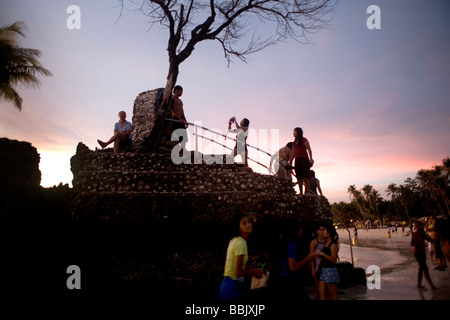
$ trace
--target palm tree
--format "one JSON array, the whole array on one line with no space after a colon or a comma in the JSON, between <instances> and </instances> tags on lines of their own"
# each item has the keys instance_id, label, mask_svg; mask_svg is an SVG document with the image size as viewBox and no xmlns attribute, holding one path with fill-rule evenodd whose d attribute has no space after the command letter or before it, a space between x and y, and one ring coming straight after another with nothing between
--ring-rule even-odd
<instances>
[{"instance_id":1,"label":"palm tree","mask_svg":"<svg viewBox=\"0 0 450 320\"><path fill-rule=\"evenodd\" d=\"M365 185L364 186L362 189L362 190L366 198L367 199L372 191L373 190L373 186L369 184Z\"/></svg>"},{"instance_id":2,"label":"palm tree","mask_svg":"<svg viewBox=\"0 0 450 320\"><path fill-rule=\"evenodd\" d=\"M449 206L448 189L449 191L448 169L445 168L445 161L443 161L443 166L434 165L434 170L427 170L421 169L417 174L417 179L425 192L428 193L431 198L435 202L439 209L441 213L448 216L450 212Z\"/></svg>"},{"instance_id":3,"label":"palm tree","mask_svg":"<svg viewBox=\"0 0 450 320\"><path fill-rule=\"evenodd\" d=\"M362 195L361 191L357 190L355 186L356 185L350 185L347 191L349 194L350 201L355 203L360 212L360 213L364 220L367 220L367 214L364 201L365 201Z\"/></svg>"},{"instance_id":4,"label":"palm tree","mask_svg":"<svg viewBox=\"0 0 450 320\"><path fill-rule=\"evenodd\" d=\"M397 213L399 210L399 206L401 209L402 205L401 200L400 186L396 186L398 185L394 183L390 183L392 184L389 184L386 190L384 191L388 194L386 195L391 197L391 203L393 207L393 210Z\"/></svg>"},{"instance_id":5,"label":"palm tree","mask_svg":"<svg viewBox=\"0 0 450 320\"><path fill-rule=\"evenodd\" d=\"M383 203L383 199L380 194L377 190L373 189L370 194L370 202L378 217L379 215L379 208L382 203Z\"/></svg>"},{"instance_id":6,"label":"palm tree","mask_svg":"<svg viewBox=\"0 0 450 320\"><path fill-rule=\"evenodd\" d=\"M347 191L349 195L350 201L355 200L356 200L357 189L356 189L355 185L350 185L347 190Z\"/></svg>"},{"instance_id":7,"label":"palm tree","mask_svg":"<svg viewBox=\"0 0 450 320\"><path fill-rule=\"evenodd\" d=\"M445 201L447 209L447 216L450 216L450 209L449 211L450 203L450 157L448 157L444 159L443 158L442 163L441 169L443 180L443 187L444 189L443 194Z\"/></svg>"},{"instance_id":8,"label":"palm tree","mask_svg":"<svg viewBox=\"0 0 450 320\"><path fill-rule=\"evenodd\" d=\"M40 51L35 49L21 48L18 44L18 36L25 37L24 30L26 25L21 22L16 22L8 26L0 27L0 97L12 102L15 107L20 111L22 107L22 99L16 90L16 86L19 84L26 86L39 87L40 83L37 77L39 75L51 76L51 72L46 69L39 63L38 59L41 53Z\"/></svg>"},{"instance_id":9,"label":"palm tree","mask_svg":"<svg viewBox=\"0 0 450 320\"><path fill-rule=\"evenodd\" d=\"M399 188L399 200L403 207L409 223L411 220L409 212L409 207L413 207L413 199L415 191L414 190L411 186L411 185L407 183L404 185L400 185ZM408 179L404 181L407 182L409 178Z\"/></svg>"},{"instance_id":10,"label":"palm tree","mask_svg":"<svg viewBox=\"0 0 450 320\"><path fill-rule=\"evenodd\" d=\"M363 201L364 207L366 209L365 203L367 200L368 205L369 203L369 208L372 209L374 208L374 203L373 205L371 194L373 190L375 190L372 185L366 184L362 189L363 195L364 193L364 198L366 201Z\"/></svg>"},{"instance_id":11,"label":"palm tree","mask_svg":"<svg viewBox=\"0 0 450 320\"><path fill-rule=\"evenodd\" d=\"M399 189L395 183L390 183L392 184L389 184L386 190L388 196L391 196L391 201L395 201L398 196L399 190Z\"/></svg>"},{"instance_id":12,"label":"palm tree","mask_svg":"<svg viewBox=\"0 0 450 320\"><path fill-rule=\"evenodd\" d=\"M446 157L448 158L442 160L443 164L443 169L445 172L447 179L449 175L450 163L450 157Z\"/></svg>"},{"instance_id":13,"label":"palm tree","mask_svg":"<svg viewBox=\"0 0 450 320\"><path fill-rule=\"evenodd\" d=\"M384 210L380 211L380 208L384 208L384 205L386 201L384 199L381 195L377 190L374 190L372 193L372 197L374 198L376 213L380 221L383 220Z\"/></svg>"}]
</instances>

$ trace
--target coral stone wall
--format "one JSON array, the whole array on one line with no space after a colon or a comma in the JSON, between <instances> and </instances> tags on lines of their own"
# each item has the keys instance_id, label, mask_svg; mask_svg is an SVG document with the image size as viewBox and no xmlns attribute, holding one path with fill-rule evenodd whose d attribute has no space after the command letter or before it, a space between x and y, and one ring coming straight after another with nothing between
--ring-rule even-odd
<instances>
[{"instance_id":1,"label":"coral stone wall","mask_svg":"<svg viewBox=\"0 0 450 320\"><path fill-rule=\"evenodd\" d=\"M331 219L330 207L326 198L319 196L300 196L295 193L292 183L284 178L259 174L244 165L234 164L185 164L175 165L171 160L169 151L150 154L144 153L126 153L94 152L79 144L77 155L72 160L72 169L74 173L73 187L78 194L74 207L74 215L91 219L126 221L144 220L157 220L163 217L192 221L197 220L208 221L212 220L227 221L238 210L243 210L259 219L272 216L286 217L295 216L306 222Z\"/></svg>"},{"instance_id":2,"label":"coral stone wall","mask_svg":"<svg viewBox=\"0 0 450 320\"><path fill-rule=\"evenodd\" d=\"M140 93L136 98L134 102L132 123L133 127L132 132L133 142L132 149L139 149L144 146L146 140L149 136L155 120L156 114L160 101L159 101L163 91L163 87L159 89L151 90Z\"/></svg>"}]
</instances>

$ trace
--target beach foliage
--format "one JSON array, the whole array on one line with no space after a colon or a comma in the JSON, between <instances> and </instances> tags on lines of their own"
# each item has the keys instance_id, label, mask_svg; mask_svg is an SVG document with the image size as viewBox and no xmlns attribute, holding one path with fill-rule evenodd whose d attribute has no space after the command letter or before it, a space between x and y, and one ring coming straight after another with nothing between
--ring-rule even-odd
<instances>
[{"instance_id":1,"label":"beach foliage","mask_svg":"<svg viewBox=\"0 0 450 320\"><path fill-rule=\"evenodd\" d=\"M342 202L332 204L333 213L350 226L357 220L372 226L381 225L382 221L405 221L409 223L420 217L432 215L450 217L450 179L449 175L450 161L450 157L443 159L441 164L432 166L432 169L423 169L419 170L414 178L409 177L405 179L403 184L392 183L388 185L385 191L389 199L383 199L378 191L372 185L367 184L360 188L354 185L350 185L347 190L349 197L350 203Z\"/></svg>"}]
</instances>

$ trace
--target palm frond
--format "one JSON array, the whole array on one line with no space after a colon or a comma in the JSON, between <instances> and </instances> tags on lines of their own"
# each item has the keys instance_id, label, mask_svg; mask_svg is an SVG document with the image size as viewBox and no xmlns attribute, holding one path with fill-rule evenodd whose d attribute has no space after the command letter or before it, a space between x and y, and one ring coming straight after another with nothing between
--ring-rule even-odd
<instances>
[{"instance_id":1,"label":"palm frond","mask_svg":"<svg viewBox=\"0 0 450 320\"><path fill-rule=\"evenodd\" d=\"M25 37L23 30L26 26L21 22L16 22L10 25L0 28L0 97L13 102L14 106L20 111L22 107L22 100L14 87L20 84L26 87L39 87L40 83L38 76L52 76L51 72L43 67L38 60L41 54L40 50L20 47L17 43L17 39L18 35Z\"/></svg>"},{"instance_id":2,"label":"palm frond","mask_svg":"<svg viewBox=\"0 0 450 320\"><path fill-rule=\"evenodd\" d=\"M12 87L8 85L6 85L0 84L0 98L3 98L8 101L12 102L15 107L20 111L21 111L22 107L22 99L16 90Z\"/></svg>"},{"instance_id":3,"label":"palm frond","mask_svg":"<svg viewBox=\"0 0 450 320\"><path fill-rule=\"evenodd\" d=\"M20 21L17 21L12 24L2 27L0 27L0 42L1 44L10 45L12 46L17 45L17 36L19 35L25 38L26 37L24 31L22 30L27 28L26 27L24 23Z\"/></svg>"}]
</instances>

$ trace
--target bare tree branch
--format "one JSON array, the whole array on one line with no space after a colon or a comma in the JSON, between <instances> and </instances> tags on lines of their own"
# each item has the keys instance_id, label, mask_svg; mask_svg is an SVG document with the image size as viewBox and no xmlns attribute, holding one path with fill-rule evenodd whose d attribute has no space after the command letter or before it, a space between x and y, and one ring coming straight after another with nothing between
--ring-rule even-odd
<instances>
[{"instance_id":1,"label":"bare tree branch","mask_svg":"<svg viewBox=\"0 0 450 320\"><path fill-rule=\"evenodd\" d=\"M141 0L138 8L142 13L150 18L152 23L156 22L169 29L169 55L175 54L176 60L183 61L188 57L197 43L206 40L217 40L221 45L228 63L235 57L245 62L245 56L289 38L299 41L306 39L306 34L320 30L329 23L327 16L334 7L334 0L240 0L215 1L211 0L172 0L168 1L160 0ZM239 49L239 43L248 40L251 47L247 46ZM266 37L253 35L262 28ZM119 0L122 5L120 15L122 15L124 0ZM273 31L270 35L265 31L269 28ZM127 0L138 5L139 1ZM247 34L253 34L251 38L246 37ZM249 28L253 26L253 32Z\"/></svg>"},{"instance_id":2,"label":"bare tree branch","mask_svg":"<svg viewBox=\"0 0 450 320\"><path fill-rule=\"evenodd\" d=\"M169 70L161 106L158 112L160 121L163 114L170 105L171 92L176 83L179 71L179 65L190 56L198 43L207 40L216 40L221 46L229 66L235 57L246 63L247 56L264 49L269 46L291 38L297 41L305 39L307 33L314 32L326 26L329 22L326 18L334 7L335 0L192 0L125 0L130 4L135 7L127 10L141 13L150 18L150 28L157 23L169 30L169 37L168 42ZM120 19L125 7L124 0L117 0L120 4Z\"/></svg>"}]
</instances>

